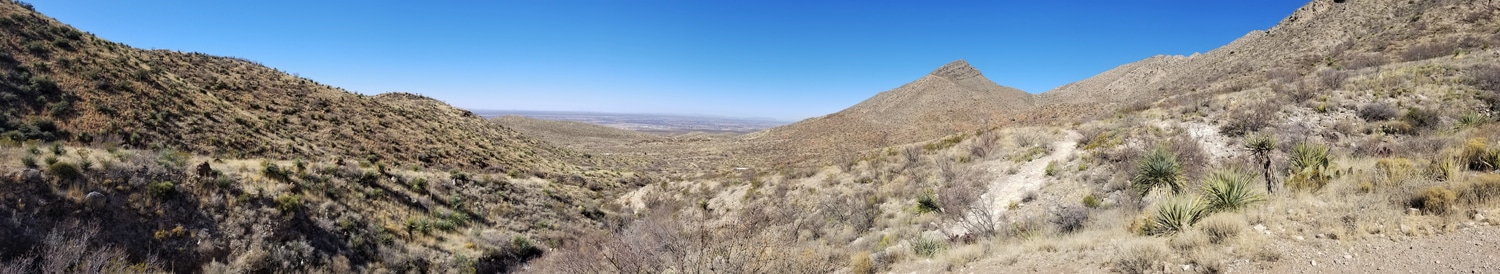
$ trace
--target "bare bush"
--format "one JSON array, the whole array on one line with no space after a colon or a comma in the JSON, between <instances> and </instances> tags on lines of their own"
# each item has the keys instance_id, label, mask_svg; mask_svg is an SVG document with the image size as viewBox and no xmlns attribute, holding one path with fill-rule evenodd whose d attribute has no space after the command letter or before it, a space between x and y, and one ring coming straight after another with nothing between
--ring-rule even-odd
<instances>
[{"instance_id":1,"label":"bare bush","mask_svg":"<svg viewBox=\"0 0 1500 274\"><path fill-rule=\"evenodd\" d=\"M1369 103L1359 107L1357 115L1361 118L1367 121L1382 121L1391 119L1397 116L1397 111L1392 107L1386 104L1380 103Z\"/></svg>"},{"instance_id":2,"label":"bare bush","mask_svg":"<svg viewBox=\"0 0 1500 274\"><path fill-rule=\"evenodd\" d=\"M1084 208L1073 206L1069 206L1061 209L1054 213L1051 221L1057 228L1060 233L1070 233L1081 230L1090 217L1088 210Z\"/></svg>"},{"instance_id":3,"label":"bare bush","mask_svg":"<svg viewBox=\"0 0 1500 274\"><path fill-rule=\"evenodd\" d=\"M1345 57L1343 64L1345 69L1355 70L1363 68L1383 66L1389 62L1388 58L1382 54L1370 52L1364 52L1360 53L1350 54Z\"/></svg>"},{"instance_id":4,"label":"bare bush","mask_svg":"<svg viewBox=\"0 0 1500 274\"><path fill-rule=\"evenodd\" d=\"M1500 65L1487 64L1475 66L1469 69L1468 73L1471 78L1474 86L1481 89L1494 92L1500 92Z\"/></svg>"},{"instance_id":5,"label":"bare bush","mask_svg":"<svg viewBox=\"0 0 1500 274\"><path fill-rule=\"evenodd\" d=\"M1233 137L1237 137L1242 136L1247 133L1258 131L1270 125L1280 110L1280 105L1275 102L1267 101L1253 104L1236 110L1225 116L1225 120L1220 126L1220 133Z\"/></svg>"},{"instance_id":6,"label":"bare bush","mask_svg":"<svg viewBox=\"0 0 1500 274\"><path fill-rule=\"evenodd\" d=\"M1295 68L1281 67L1275 67L1277 68L1272 68L1266 71L1266 78L1270 81L1284 83L1293 83L1302 76Z\"/></svg>"},{"instance_id":7,"label":"bare bush","mask_svg":"<svg viewBox=\"0 0 1500 274\"><path fill-rule=\"evenodd\" d=\"M1421 44L1413 45L1407 48L1403 55L1404 61L1414 61L1423 60L1452 55L1458 48L1457 44L1447 40L1443 41L1433 41Z\"/></svg>"},{"instance_id":8,"label":"bare bush","mask_svg":"<svg viewBox=\"0 0 1500 274\"><path fill-rule=\"evenodd\" d=\"M25 255L0 265L0 273L153 273L161 271L161 266L151 257L138 264L132 264L124 250L111 245L98 245L91 243L99 240L99 227L92 225L80 225L75 223L57 227L44 238L40 246Z\"/></svg>"},{"instance_id":9,"label":"bare bush","mask_svg":"<svg viewBox=\"0 0 1500 274\"><path fill-rule=\"evenodd\" d=\"M1348 73L1340 70L1332 69L1324 69L1317 72L1319 82L1322 88L1331 90L1341 88L1348 77Z\"/></svg>"},{"instance_id":10,"label":"bare bush","mask_svg":"<svg viewBox=\"0 0 1500 274\"><path fill-rule=\"evenodd\" d=\"M970 146L970 154L975 158L984 158L992 154L998 145L1000 136L993 132L986 132L975 136L975 137Z\"/></svg>"}]
</instances>

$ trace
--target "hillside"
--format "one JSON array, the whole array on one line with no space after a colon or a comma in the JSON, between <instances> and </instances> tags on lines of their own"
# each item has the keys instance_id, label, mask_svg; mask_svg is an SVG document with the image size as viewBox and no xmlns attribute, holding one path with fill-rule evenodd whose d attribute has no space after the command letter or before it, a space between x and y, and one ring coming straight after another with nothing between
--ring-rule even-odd
<instances>
[{"instance_id":1,"label":"hillside","mask_svg":"<svg viewBox=\"0 0 1500 274\"><path fill-rule=\"evenodd\" d=\"M83 144L115 144L138 149L170 149L225 158L297 158L380 162L397 166L477 169L494 167L503 170L566 170L568 153L526 138L472 114L433 100L410 100L413 96L365 96L322 84L243 59L163 50L143 50L100 39L12 3L0 8L0 69L4 69L0 102L9 107L0 112L0 131L13 139L37 139Z\"/></svg>"},{"instance_id":2,"label":"hillside","mask_svg":"<svg viewBox=\"0 0 1500 274\"><path fill-rule=\"evenodd\" d=\"M508 271L581 234L606 231L623 221L605 198L652 181L633 172L600 168L599 160L539 141L432 98L404 92L367 96L348 92L242 59L162 50L141 50L95 37L35 12L28 3L0 0L0 190L0 273L491 273Z\"/></svg>"},{"instance_id":3,"label":"hillside","mask_svg":"<svg viewBox=\"0 0 1500 274\"><path fill-rule=\"evenodd\" d=\"M1035 106L1032 96L1024 91L995 84L965 61L959 60L942 66L917 80L878 94L853 106L835 113L751 134L745 139L775 144L766 146L791 150L787 157L805 159L840 155L880 147L929 140L960 132L968 132L1006 124L1008 115L1024 112Z\"/></svg>"}]
</instances>

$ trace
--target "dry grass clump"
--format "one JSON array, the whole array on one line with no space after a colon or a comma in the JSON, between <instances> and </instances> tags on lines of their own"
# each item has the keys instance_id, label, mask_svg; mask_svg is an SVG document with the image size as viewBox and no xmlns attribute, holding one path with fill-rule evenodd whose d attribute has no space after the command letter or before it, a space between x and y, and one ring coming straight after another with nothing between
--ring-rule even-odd
<instances>
[{"instance_id":1,"label":"dry grass clump","mask_svg":"<svg viewBox=\"0 0 1500 274\"><path fill-rule=\"evenodd\" d=\"M1151 242L1133 242L1122 246L1113 263L1114 269L1122 273L1135 274L1152 273L1156 271L1163 262L1169 255L1169 251L1159 243Z\"/></svg>"},{"instance_id":2,"label":"dry grass clump","mask_svg":"<svg viewBox=\"0 0 1500 274\"><path fill-rule=\"evenodd\" d=\"M1240 235L1249 226L1243 217L1237 215L1227 214L1216 214L1205 218L1198 223L1197 228L1206 235L1209 242L1215 244L1221 244L1229 241Z\"/></svg>"}]
</instances>

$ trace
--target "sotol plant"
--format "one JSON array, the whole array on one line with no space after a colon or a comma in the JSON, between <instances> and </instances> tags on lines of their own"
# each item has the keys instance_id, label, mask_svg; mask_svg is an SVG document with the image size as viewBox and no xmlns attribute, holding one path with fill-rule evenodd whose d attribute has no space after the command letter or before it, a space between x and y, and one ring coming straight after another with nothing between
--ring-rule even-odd
<instances>
[{"instance_id":1,"label":"sotol plant","mask_svg":"<svg viewBox=\"0 0 1500 274\"><path fill-rule=\"evenodd\" d=\"M1199 198L1192 196L1178 196L1163 201L1156 210L1155 215L1152 220L1152 225L1149 231L1153 234L1164 235L1168 235L1183 231L1199 221L1204 217L1208 215L1208 211L1203 202Z\"/></svg>"},{"instance_id":2,"label":"sotol plant","mask_svg":"<svg viewBox=\"0 0 1500 274\"><path fill-rule=\"evenodd\" d=\"M1290 154L1289 165L1291 174L1287 180L1286 184L1296 189L1313 190L1319 190L1332 179L1331 171L1332 169L1328 155L1329 151L1327 146L1318 144L1302 143L1295 146Z\"/></svg>"},{"instance_id":3,"label":"sotol plant","mask_svg":"<svg viewBox=\"0 0 1500 274\"><path fill-rule=\"evenodd\" d=\"M1205 182L1203 191L1206 202L1207 210L1215 212L1228 211L1236 211L1247 207L1252 204L1266 200L1264 195L1256 192L1250 187L1252 176L1233 169L1217 171L1211 174Z\"/></svg>"},{"instance_id":4,"label":"sotol plant","mask_svg":"<svg viewBox=\"0 0 1500 274\"><path fill-rule=\"evenodd\" d=\"M1181 165L1173 154L1161 148L1155 148L1138 166L1138 173L1131 181L1131 185L1143 196L1155 188L1164 185L1169 187L1174 194L1181 192L1183 178Z\"/></svg>"}]
</instances>

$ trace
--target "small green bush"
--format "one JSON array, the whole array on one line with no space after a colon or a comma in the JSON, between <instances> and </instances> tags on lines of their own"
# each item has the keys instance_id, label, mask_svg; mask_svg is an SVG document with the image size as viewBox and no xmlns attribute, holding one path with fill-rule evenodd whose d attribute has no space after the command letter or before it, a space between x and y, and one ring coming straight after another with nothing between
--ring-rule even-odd
<instances>
[{"instance_id":1,"label":"small green bush","mask_svg":"<svg viewBox=\"0 0 1500 274\"><path fill-rule=\"evenodd\" d=\"M1438 113L1432 111L1414 107L1409 109L1403 116L1403 120L1409 123L1413 126L1420 129L1434 129L1440 125L1440 117Z\"/></svg>"},{"instance_id":2,"label":"small green bush","mask_svg":"<svg viewBox=\"0 0 1500 274\"><path fill-rule=\"evenodd\" d=\"M1235 170L1221 170L1210 174L1204 185L1203 193L1207 201L1207 210L1214 212L1235 211L1243 209L1254 203L1265 201L1265 196L1257 192L1250 186L1254 178L1246 173Z\"/></svg>"},{"instance_id":3,"label":"small green bush","mask_svg":"<svg viewBox=\"0 0 1500 274\"><path fill-rule=\"evenodd\" d=\"M925 257L932 257L941 251L944 247L944 245L941 241L930 239L923 237L919 237L912 240L913 253Z\"/></svg>"},{"instance_id":4,"label":"small green bush","mask_svg":"<svg viewBox=\"0 0 1500 274\"><path fill-rule=\"evenodd\" d=\"M167 198L173 196L176 192L176 188L174 183L170 181L162 181L153 183L147 185L147 189L148 193L155 197L162 198Z\"/></svg>"},{"instance_id":5,"label":"small green bush","mask_svg":"<svg viewBox=\"0 0 1500 274\"><path fill-rule=\"evenodd\" d=\"M1088 208L1098 208L1101 204L1101 200L1092 192L1083 197L1082 202L1083 205Z\"/></svg>"},{"instance_id":6,"label":"small green bush","mask_svg":"<svg viewBox=\"0 0 1500 274\"><path fill-rule=\"evenodd\" d=\"M65 181L74 181L83 178L83 173L79 167L69 162L57 162L48 166L47 171L48 174Z\"/></svg>"},{"instance_id":7,"label":"small green bush","mask_svg":"<svg viewBox=\"0 0 1500 274\"><path fill-rule=\"evenodd\" d=\"M23 165L27 168L35 169L40 167L35 156L31 155L26 155L21 158L21 160Z\"/></svg>"},{"instance_id":8,"label":"small green bush","mask_svg":"<svg viewBox=\"0 0 1500 274\"><path fill-rule=\"evenodd\" d=\"M1156 148L1144 159L1139 163L1137 168L1138 174L1131 180L1131 184L1142 197L1156 187L1165 186L1170 187L1173 193L1180 193L1183 186L1182 182L1184 179L1182 173L1182 168L1174 155L1162 148Z\"/></svg>"},{"instance_id":9,"label":"small green bush","mask_svg":"<svg viewBox=\"0 0 1500 274\"><path fill-rule=\"evenodd\" d=\"M1058 174L1059 168L1058 163L1055 161L1050 161L1045 168L1045 175L1048 176L1055 176Z\"/></svg>"},{"instance_id":10,"label":"small green bush","mask_svg":"<svg viewBox=\"0 0 1500 274\"><path fill-rule=\"evenodd\" d=\"M283 194L274 199L277 206L277 208L283 212L293 212L297 210L301 207L302 199L300 195L290 194Z\"/></svg>"}]
</instances>

